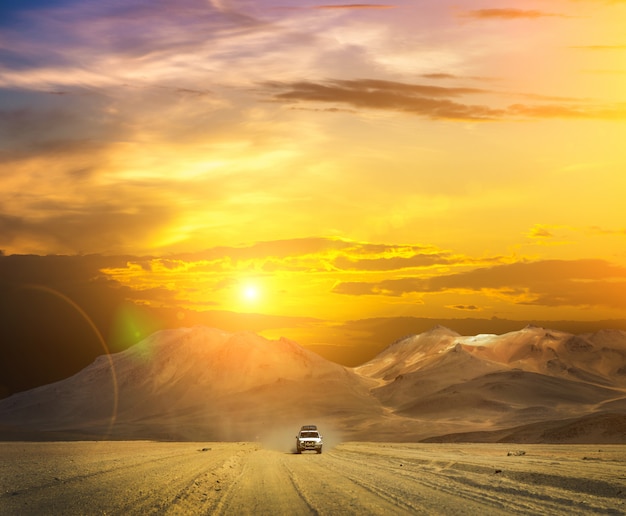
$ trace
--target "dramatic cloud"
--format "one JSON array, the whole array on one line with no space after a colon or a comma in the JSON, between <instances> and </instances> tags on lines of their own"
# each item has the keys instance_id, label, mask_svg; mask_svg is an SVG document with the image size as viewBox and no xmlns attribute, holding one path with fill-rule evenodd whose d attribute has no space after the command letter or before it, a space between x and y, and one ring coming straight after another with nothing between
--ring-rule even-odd
<instances>
[{"instance_id":1,"label":"dramatic cloud","mask_svg":"<svg viewBox=\"0 0 626 516\"><path fill-rule=\"evenodd\" d=\"M347 282L338 284L334 289L336 293L354 295L375 295L400 296L410 293L433 293L458 290L480 291L488 295L511 297L516 303L547 306L604 306L622 309L626 307L626 300L622 294L626 285L626 268L601 260L550 260L535 262L510 264L427 278L409 277L381 281L376 283L358 282Z\"/></svg>"},{"instance_id":2,"label":"dramatic cloud","mask_svg":"<svg viewBox=\"0 0 626 516\"><path fill-rule=\"evenodd\" d=\"M434 1L371 3L246 0L115 0L26 0L0 4L0 59L0 250L4 314L19 306L20 317L3 316L10 332L0 340L12 353L31 344L93 342L93 332L67 298L81 308L112 343L128 342L152 328L199 324L263 332L269 338L284 336L325 349L339 349L347 342L372 351L382 333L343 325L351 319L386 319L408 329L397 317L430 321L474 314L518 320L609 320L623 318L625 153L622 139L625 119L624 2L596 1L456 5ZM121 337L120 309L130 321L148 321ZM43 290L24 290L15 283L39 285Z\"/></svg>"}]
</instances>

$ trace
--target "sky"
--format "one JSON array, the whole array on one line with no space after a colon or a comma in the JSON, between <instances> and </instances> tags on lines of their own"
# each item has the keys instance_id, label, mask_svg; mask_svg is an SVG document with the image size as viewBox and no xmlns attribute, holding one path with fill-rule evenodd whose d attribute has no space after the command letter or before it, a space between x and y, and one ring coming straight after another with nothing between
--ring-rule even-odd
<instances>
[{"instance_id":1,"label":"sky","mask_svg":"<svg viewBox=\"0 0 626 516\"><path fill-rule=\"evenodd\" d=\"M0 5L0 246L4 289L33 285L97 320L97 298L104 293L125 309L149 311L157 326L203 321L324 347L374 338L365 321L449 320L576 321L624 320L626 310L626 0L397 1L392 3L353 3L280 0L45 0L22 0Z\"/></svg>"}]
</instances>

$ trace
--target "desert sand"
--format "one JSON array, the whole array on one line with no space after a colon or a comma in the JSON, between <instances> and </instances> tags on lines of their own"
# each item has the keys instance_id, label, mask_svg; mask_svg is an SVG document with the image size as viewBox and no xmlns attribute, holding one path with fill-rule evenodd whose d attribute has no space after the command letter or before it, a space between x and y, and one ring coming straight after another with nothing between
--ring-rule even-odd
<instances>
[{"instance_id":1,"label":"desert sand","mask_svg":"<svg viewBox=\"0 0 626 516\"><path fill-rule=\"evenodd\" d=\"M446 514L626 514L626 447L618 445L526 445L519 447L503 444L418 444L347 442L326 450L320 455L309 453L297 455L290 450L291 440L280 450L275 444L249 443L172 443L141 441L93 442L24 442L0 443L0 515L79 514L333 514Z\"/></svg>"}]
</instances>

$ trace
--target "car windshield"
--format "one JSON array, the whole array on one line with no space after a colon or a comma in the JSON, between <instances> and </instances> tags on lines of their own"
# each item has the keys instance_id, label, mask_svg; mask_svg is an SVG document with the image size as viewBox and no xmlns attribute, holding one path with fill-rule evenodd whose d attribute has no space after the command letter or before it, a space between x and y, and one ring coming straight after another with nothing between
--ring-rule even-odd
<instances>
[{"instance_id":1,"label":"car windshield","mask_svg":"<svg viewBox=\"0 0 626 516\"><path fill-rule=\"evenodd\" d=\"M317 438L318 436L318 432L310 431L303 431L305 432L301 432L301 437L304 438Z\"/></svg>"}]
</instances>

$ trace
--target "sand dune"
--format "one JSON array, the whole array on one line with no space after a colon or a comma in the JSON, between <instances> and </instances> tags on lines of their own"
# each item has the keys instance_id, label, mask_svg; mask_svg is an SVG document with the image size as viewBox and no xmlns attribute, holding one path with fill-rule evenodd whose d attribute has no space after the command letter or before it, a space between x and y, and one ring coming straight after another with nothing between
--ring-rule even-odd
<instances>
[{"instance_id":1,"label":"sand dune","mask_svg":"<svg viewBox=\"0 0 626 516\"><path fill-rule=\"evenodd\" d=\"M161 331L121 353L100 357L88 367L68 379L0 400L0 438L87 439L250 440L286 427L298 428L304 422L316 422L351 440L413 441L451 434L475 435L484 440L517 439L519 426L534 424L533 431L525 433L536 442L553 442L550 432L577 419L581 421L569 442L591 442L592 437L604 442L616 442L614 437L602 434L589 421L620 424L619 416L626 413L626 332L608 331L578 336L532 327L504 335L463 336L443 327L396 342L367 363L352 369L331 362L286 339L272 341L250 333L230 333L203 327ZM611 414L612 418L586 420L581 418Z\"/></svg>"}]
</instances>

